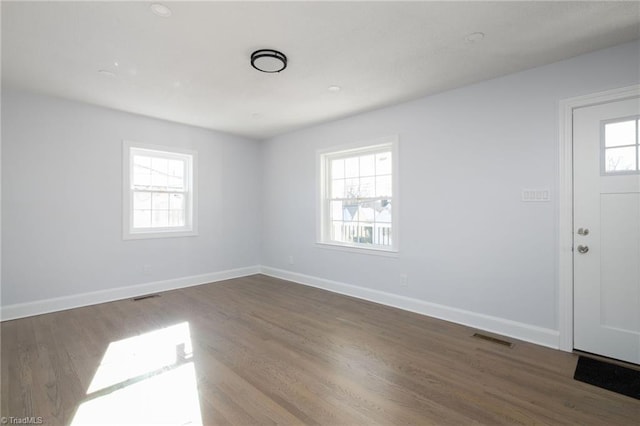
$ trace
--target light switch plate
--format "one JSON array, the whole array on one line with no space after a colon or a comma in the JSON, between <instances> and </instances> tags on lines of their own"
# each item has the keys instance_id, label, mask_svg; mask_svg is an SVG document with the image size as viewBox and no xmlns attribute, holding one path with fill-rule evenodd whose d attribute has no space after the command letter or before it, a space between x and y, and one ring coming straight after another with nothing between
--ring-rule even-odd
<instances>
[{"instance_id":1,"label":"light switch plate","mask_svg":"<svg viewBox=\"0 0 640 426\"><path fill-rule=\"evenodd\" d=\"M550 190L543 188L541 189L522 189L522 202L550 202Z\"/></svg>"}]
</instances>

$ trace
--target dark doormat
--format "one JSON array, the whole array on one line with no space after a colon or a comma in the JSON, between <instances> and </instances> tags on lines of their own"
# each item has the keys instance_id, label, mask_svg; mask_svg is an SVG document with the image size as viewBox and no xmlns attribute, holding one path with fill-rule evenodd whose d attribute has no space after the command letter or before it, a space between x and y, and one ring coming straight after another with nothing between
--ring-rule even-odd
<instances>
[{"instance_id":1,"label":"dark doormat","mask_svg":"<svg viewBox=\"0 0 640 426\"><path fill-rule=\"evenodd\" d=\"M586 383L628 396L636 399L640 399L640 371L617 365L612 364L586 357L580 355L573 379Z\"/></svg>"}]
</instances>

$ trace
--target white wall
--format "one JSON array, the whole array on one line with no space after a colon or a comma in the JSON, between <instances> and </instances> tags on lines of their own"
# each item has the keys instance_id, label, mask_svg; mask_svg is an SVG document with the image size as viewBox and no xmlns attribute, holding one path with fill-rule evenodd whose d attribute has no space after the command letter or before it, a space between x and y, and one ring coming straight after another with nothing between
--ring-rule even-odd
<instances>
[{"instance_id":1,"label":"white wall","mask_svg":"<svg viewBox=\"0 0 640 426\"><path fill-rule=\"evenodd\" d=\"M219 272L262 264L265 272L401 306L553 346L558 326L558 153L558 100L640 82L640 43L631 43L414 101L287 134L260 143L215 132L33 94L3 91L2 98L2 307L8 307L80 294L134 287L139 284ZM332 250L315 246L316 208L316 150L395 134L400 136L401 224L400 255L394 258ZM121 233L121 139L196 149L199 154L199 237L188 238L122 241ZM548 203L521 203L522 188L550 188L553 200ZM409 287L399 287L400 274L408 274ZM144 273L144 265L151 265L151 274ZM338 96L349 96L347 88ZM69 305L64 299L57 308Z\"/></svg>"},{"instance_id":2,"label":"white wall","mask_svg":"<svg viewBox=\"0 0 640 426\"><path fill-rule=\"evenodd\" d=\"M58 99L5 90L2 94L2 262L2 302L5 306L102 291L139 284L212 273L259 264L260 213L259 209L260 151L258 142L211 131ZM123 241L122 236L122 139L193 149L198 152L199 218L199 235L195 237ZM145 274L144 265L150 265L151 271Z\"/></svg>"},{"instance_id":3,"label":"white wall","mask_svg":"<svg viewBox=\"0 0 640 426\"><path fill-rule=\"evenodd\" d=\"M471 318L472 323L486 315L504 324L513 322L531 330L539 328L551 335L558 329L558 100L565 98L634 84L640 81L639 43L631 43L414 101L291 133L266 141L263 147L263 188L262 265L281 270L277 274L323 284L309 277L316 277L357 286L353 294L373 295L372 299L387 300L389 294L409 297L395 299L399 305L422 301L450 309L451 318ZM315 245L316 213L316 150L394 134L400 137L400 255L396 258L373 256L326 249ZM553 201L545 203L521 203L522 188L549 188ZM401 272L408 275L408 287L399 287ZM290 266L286 260L293 254L295 263ZM349 96L347 86L339 96ZM302 275L288 275L282 271L291 271ZM528 338L523 331L518 337Z\"/></svg>"}]
</instances>

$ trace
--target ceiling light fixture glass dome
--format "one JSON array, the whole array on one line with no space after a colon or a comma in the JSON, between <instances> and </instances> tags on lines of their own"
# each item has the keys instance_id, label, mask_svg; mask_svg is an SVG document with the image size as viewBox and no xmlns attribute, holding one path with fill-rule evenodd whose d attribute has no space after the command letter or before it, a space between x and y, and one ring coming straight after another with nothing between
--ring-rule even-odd
<instances>
[{"instance_id":1,"label":"ceiling light fixture glass dome","mask_svg":"<svg viewBox=\"0 0 640 426\"><path fill-rule=\"evenodd\" d=\"M259 71L267 73L279 73L287 67L287 57L282 53L276 50L268 49L261 49L251 53L251 63L252 67Z\"/></svg>"}]
</instances>

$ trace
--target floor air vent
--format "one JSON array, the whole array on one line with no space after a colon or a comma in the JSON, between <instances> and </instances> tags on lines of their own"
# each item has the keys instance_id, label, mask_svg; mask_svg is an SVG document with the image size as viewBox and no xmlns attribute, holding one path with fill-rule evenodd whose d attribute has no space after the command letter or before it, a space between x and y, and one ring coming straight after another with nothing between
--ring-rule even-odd
<instances>
[{"instance_id":1,"label":"floor air vent","mask_svg":"<svg viewBox=\"0 0 640 426\"><path fill-rule=\"evenodd\" d=\"M145 295L133 298L132 300L135 301L139 301L152 298L159 297L161 296L158 294L148 294L150 295Z\"/></svg>"},{"instance_id":2,"label":"floor air vent","mask_svg":"<svg viewBox=\"0 0 640 426\"><path fill-rule=\"evenodd\" d=\"M488 341L493 343L502 345L511 348L513 345L513 343L497 338L482 334L478 333L474 333L472 337L474 337Z\"/></svg>"}]
</instances>

